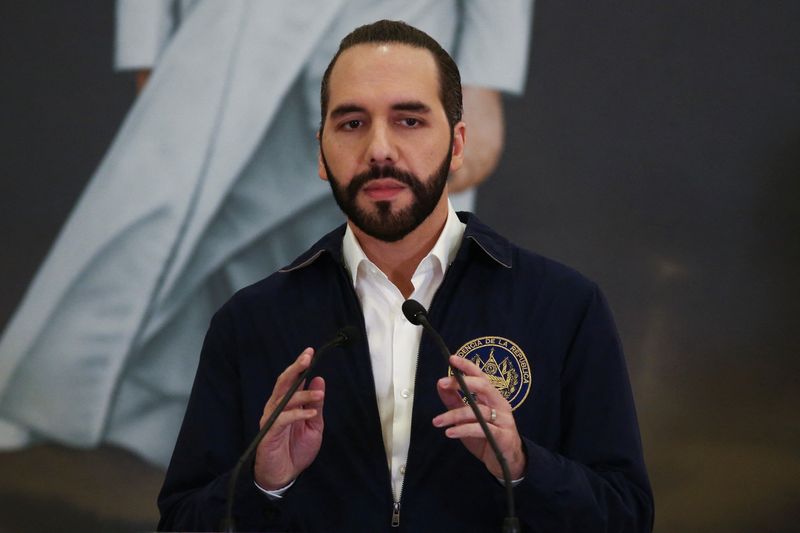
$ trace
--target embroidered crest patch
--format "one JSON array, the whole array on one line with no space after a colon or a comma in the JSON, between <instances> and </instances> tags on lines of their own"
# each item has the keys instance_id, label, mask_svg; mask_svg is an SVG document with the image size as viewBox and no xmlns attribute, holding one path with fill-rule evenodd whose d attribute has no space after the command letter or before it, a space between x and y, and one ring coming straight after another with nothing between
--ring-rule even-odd
<instances>
[{"instance_id":1,"label":"embroidered crest patch","mask_svg":"<svg viewBox=\"0 0 800 533\"><path fill-rule=\"evenodd\" d=\"M526 356L520 347L507 338L491 336L486 336L471 340L464 344L454 355L468 359L477 365L488 377L497 390L502 394L515 410L524 402L530 391L532 383L532 371ZM452 368L447 372L452 376Z\"/></svg>"}]
</instances>

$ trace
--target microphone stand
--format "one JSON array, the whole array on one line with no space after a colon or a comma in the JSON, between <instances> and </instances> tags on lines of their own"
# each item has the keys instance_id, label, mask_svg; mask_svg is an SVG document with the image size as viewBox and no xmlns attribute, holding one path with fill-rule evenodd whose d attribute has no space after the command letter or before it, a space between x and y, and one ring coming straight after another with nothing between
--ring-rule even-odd
<instances>
[{"instance_id":1,"label":"microphone stand","mask_svg":"<svg viewBox=\"0 0 800 533\"><path fill-rule=\"evenodd\" d=\"M258 445L266 434L271 428L278 417L283 411L293 395L312 371L322 353L333 347L345 344L353 340L358 334L356 329L351 326L346 326L337 333L336 337L315 351L308 368L299 375L287 392L282 398L265 423L238 460L232 472L228 487L225 516L222 529L228 533L232 533L236 530L232 515L236 484L240 475L242 468L252 460Z\"/></svg>"},{"instance_id":2,"label":"microphone stand","mask_svg":"<svg viewBox=\"0 0 800 533\"><path fill-rule=\"evenodd\" d=\"M465 382L461 371L453 368L453 373L464 396L475 416L501 468L506 492L507 512L503 525L503 533L519 533L520 529L519 522L516 516L511 475L507 462L500 449L483 415L477 405L471 392ZM403 305L403 311L407 319L415 325L421 325L425 331L432 336L441 353L449 364L449 358L451 354L443 339L428 321L427 312L423 306L415 300L406 300Z\"/></svg>"}]
</instances>

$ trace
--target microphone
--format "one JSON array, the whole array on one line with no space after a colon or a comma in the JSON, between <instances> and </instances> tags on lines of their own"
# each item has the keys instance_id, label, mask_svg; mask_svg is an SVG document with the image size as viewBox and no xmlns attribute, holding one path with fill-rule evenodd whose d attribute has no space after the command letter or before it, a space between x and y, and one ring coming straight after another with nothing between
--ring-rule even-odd
<instances>
[{"instance_id":1,"label":"microphone","mask_svg":"<svg viewBox=\"0 0 800 533\"><path fill-rule=\"evenodd\" d=\"M226 505L226 512L222 529L227 532L231 533L235 531L235 526L232 516L232 512L236 486L241 470L253 457L259 443L274 424L276 420L300 385L310 375L322 353L333 347L345 345L357 341L360 337L358 329L352 325L348 325L341 328L333 338L315 351L308 368L299 375L245 451L239 459L233 471L229 482Z\"/></svg>"},{"instance_id":2,"label":"microphone","mask_svg":"<svg viewBox=\"0 0 800 533\"><path fill-rule=\"evenodd\" d=\"M507 462L502 454L493 435L489 429L484 417L477 405L471 392L464 381L463 374L459 369L453 369L453 373L466 400L473 412L497 460L501 467L506 491L507 513L503 526L503 531L509 533L519 532L520 528L515 509L512 481ZM402 305L402 310L407 320L415 325L421 326L434 340L441 353L449 363L450 352L441 336L429 322L427 311L420 303L412 299L408 299Z\"/></svg>"}]
</instances>

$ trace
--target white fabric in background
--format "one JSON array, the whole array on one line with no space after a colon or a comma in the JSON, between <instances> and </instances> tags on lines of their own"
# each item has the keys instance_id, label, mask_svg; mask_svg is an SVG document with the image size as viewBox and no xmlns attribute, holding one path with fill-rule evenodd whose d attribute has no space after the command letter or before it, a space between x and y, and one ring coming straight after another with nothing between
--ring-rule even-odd
<instances>
[{"instance_id":1,"label":"white fabric in background","mask_svg":"<svg viewBox=\"0 0 800 533\"><path fill-rule=\"evenodd\" d=\"M287 262L343 219L334 205L327 185L317 177L315 131L319 121L318 82L340 38L356 26L381 18L402 19L427 31L455 54L467 82L519 93L525 77L531 2L522 0L408 0L309 0L290 2L272 0L119 1L119 41L116 54L122 68L137 68L152 60L157 62L151 80L134 105L0 339L0 447L20 447L42 438L85 448L112 441L160 465L168 462L190 391L202 339L212 313L236 289L260 279ZM135 21L137 5L152 26ZM138 53L127 46L142 46Z\"/></svg>"}]
</instances>

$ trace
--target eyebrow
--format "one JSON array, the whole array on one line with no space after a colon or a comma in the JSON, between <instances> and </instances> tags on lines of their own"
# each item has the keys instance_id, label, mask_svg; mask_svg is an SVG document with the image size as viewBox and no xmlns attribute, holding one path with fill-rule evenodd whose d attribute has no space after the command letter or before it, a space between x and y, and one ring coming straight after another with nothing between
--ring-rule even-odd
<instances>
[{"instance_id":1,"label":"eyebrow","mask_svg":"<svg viewBox=\"0 0 800 533\"><path fill-rule=\"evenodd\" d=\"M392 105L390 109L397 111L408 111L420 113L429 113L431 110L429 106L420 101L404 101ZM338 106L331 111L330 115L332 119L338 118L345 115L353 113L366 113L367 111L364 107L354 104L345 103Z\"/></svg>"},{"instance_id":2,"label":"eyebrow","mask_svg":"<svg viewBox=\"0 0 800 533\"><path fill-rule=\"evenodd\" d=\"M360 106L353 104L342 104L333 109L330 114L333 119L352 113L362 113L366 112L366 109Z\"/></svg>"},{"instance_id":3,"label":"eyebrow","mask_svg":"<svg viewBox=\"0 0 800 533\"><path fill-rule=\"evenodd\" d=\"M391 109L398 111L409 111L421 113L429 113L431 110L429 106L420 101L408 101L406 102L401 102L393 105Z\"/></svg>"}]
</instances>

